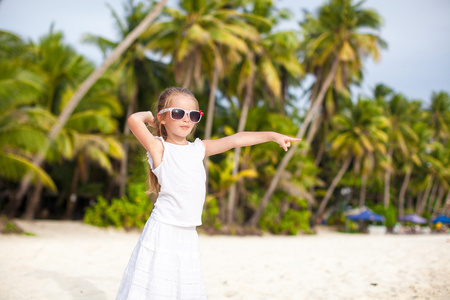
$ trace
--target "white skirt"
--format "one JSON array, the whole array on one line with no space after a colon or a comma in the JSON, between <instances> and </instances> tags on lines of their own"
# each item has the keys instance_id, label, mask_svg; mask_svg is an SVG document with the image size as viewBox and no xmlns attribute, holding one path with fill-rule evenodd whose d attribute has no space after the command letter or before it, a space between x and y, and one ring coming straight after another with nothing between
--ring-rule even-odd
<instances>
[{"instance_id":1,"label":"white skirt","mask_svg":"<svg viewBox=\"0 0 450 300\"><path fill-rule=\"evenodd\" d=\"M198 235L195 227L181 227L170 225L157 221L150 217L146 224L137 244L134 249L123 275L117 295L116 300L126 299L131 300L146 299L206 299L206 294L202 274L200 256Z\"/></svg>"}]
</instances>

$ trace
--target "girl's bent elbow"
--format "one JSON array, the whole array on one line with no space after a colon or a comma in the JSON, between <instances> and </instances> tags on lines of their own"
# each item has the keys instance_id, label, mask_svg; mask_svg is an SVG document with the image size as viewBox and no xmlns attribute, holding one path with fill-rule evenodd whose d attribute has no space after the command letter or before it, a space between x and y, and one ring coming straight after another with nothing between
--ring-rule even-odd
<instances>
[{"instance_id":1,"label":"girl's bent elbow","mask_svg":"<svg viewBox=\"0 0 450 300\"><path fill-rule=\"evenodd\" d=\"M128 117L127 122L128 124L132 123L136 121L136 116L135 118L134 114L132 114Z\"/></svg>"}]
</instances>

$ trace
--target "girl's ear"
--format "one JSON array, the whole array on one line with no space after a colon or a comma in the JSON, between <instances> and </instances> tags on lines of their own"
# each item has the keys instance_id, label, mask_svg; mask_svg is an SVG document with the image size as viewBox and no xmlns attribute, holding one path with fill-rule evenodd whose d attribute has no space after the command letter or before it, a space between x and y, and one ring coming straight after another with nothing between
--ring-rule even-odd
<instances>
[{"instance_id":1,"label":"girl's ear","mask_svg":"<svg viewBox=\"0 0 450 300\"><path fill-rule=\"evenodd\" d=\"M159 113L157 113L157 117L160 124L165 124L165 119L163 115Z\"/></svg>"}]
</instances>

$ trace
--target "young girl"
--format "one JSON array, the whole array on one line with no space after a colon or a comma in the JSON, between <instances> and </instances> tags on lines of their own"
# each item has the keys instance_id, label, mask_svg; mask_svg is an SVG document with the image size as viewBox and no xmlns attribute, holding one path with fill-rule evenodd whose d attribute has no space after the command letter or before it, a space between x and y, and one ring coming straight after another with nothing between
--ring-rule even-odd
<instances>
[{"instance_id":1,"label":"young girl","mask_svg":"<svg viewBox=\"0 0 450 300\"><path fill-rule=\"evenodd\" d=\"M150 169L150 191L159 192L158 198L125 270L116 299L207 299L202 276L198 238L196 227L201 225L201 215L205 198L206 177L203 162L205 157L221 153L233 148L253 145L270 141L277 142L286 152L291 142L300 140L273 132L242 132L226 137L214 140L201 140L197 138L194 142L188 142L186 138L192 131L203 115L193 94L186 89L172 87L165 90L158 99L156 119L150 111L133 113L128 119L130 129L146 150ZM155 136L149 132L146 123L155 129Z\"/></svg>"}]
</instances>

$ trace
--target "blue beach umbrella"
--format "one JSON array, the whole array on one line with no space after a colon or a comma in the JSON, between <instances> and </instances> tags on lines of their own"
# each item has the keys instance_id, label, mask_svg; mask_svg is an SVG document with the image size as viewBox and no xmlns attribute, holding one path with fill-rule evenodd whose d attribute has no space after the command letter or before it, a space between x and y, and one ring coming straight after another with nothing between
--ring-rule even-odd
<instances>
[{"instance_id":1,"label":"blue beach umbrella","mask_svg":"<svg viewBox=\"0 0 450 300\"><path fill-rule=\"evenodd\" d=\"M385 219L385 217L381 215L379 215L367 209L360 213L355 215L350 215L346 217L348 219L353 221L357 221L361 220L366 221L376 221L383 222Z\"/></svg>"},{"instance_id":2,"label":"blue beach umbrella","mask_svg":"<svg viewBox=\"0 0 450 300\"><path fill-rule=\"evenodd\" d=\"M450 223L450 218L442 215L437 217L433 219L432 220L433 224L435 224L439 222L442 223Z\"/></svg>"}]
</instances>

